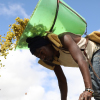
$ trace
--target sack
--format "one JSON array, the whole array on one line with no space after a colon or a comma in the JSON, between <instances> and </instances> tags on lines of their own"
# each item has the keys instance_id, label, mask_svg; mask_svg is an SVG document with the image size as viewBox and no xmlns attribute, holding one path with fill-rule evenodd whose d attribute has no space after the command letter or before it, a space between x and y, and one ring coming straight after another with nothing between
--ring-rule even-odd
<instances>
[{"instance_id":1,"label":"sack","mask_svg":"<svg viewBox=\"0 0 100 100\"><path fill-rule=\"evenodd\" d=\"M98 31L94 31L85 37L90 38L88 39L94 42L99 43L100 43L100 32Z\"/></svg>"}]
</instances>

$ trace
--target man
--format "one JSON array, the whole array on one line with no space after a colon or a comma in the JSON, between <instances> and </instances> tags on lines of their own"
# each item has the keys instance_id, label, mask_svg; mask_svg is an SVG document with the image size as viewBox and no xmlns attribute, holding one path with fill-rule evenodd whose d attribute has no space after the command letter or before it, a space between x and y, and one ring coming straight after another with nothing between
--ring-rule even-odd
<instances>
[{"instance_id":1,"label":"man","mask_svg":"<svg viewBox=\"0 0 100 100\"><path fill-rule=\"evenodd\" d=\"M85 91L80 95L79 100L91 100L91 96L92 97L94 93L94 96L95 100L100 100L100 80L94 75L92 70L91 69L92 68L87 66L89 66L83 53L82 52L84 48L85 50L86 40L86 39L74 34L69 32L67 32L60 34L58 37L58 41L61 47L59 49L59 46L57 51L57 44L56 46L54 42L52 42L52 38L51 40L48 35L45 38L43 37L38 36L34 38L27 38L26 42L28 43L28 47L29 47L32 54L41 59L41 60L44 64L44 67L46 63L47 64L47 68L54 70L55 73L57 77L59 86L61 93L61 100L67 100L67 82L64 74L60 66L61 65L74 67L72 66L78 66L80 70L83 77L84 82L85 86ZM96 63L97 68L99 68L98 70L100 71L100 67L98 67L100 63L100 61L97 62L99 63L97 66L96 62L93 61L96 59L100 59L100 58L99 56L95 56L98 57L99 57L94 59L94 56L99 54L100 56L100 50L96 50L95 52L96 45L95 43L89 40L86 48L86 52L90 60L92 59L93 65L94 68ZM58 63L54 63L55 58ZM100 72L98 72L98 76L100 77ZM90 73L89 71L89 67L90 69ZM51 66L51 68L48 67ZM53 35L52 33L52 35L51 38ZM91 77L90 75L91 73Z\"/></svg>"}]
</instances>

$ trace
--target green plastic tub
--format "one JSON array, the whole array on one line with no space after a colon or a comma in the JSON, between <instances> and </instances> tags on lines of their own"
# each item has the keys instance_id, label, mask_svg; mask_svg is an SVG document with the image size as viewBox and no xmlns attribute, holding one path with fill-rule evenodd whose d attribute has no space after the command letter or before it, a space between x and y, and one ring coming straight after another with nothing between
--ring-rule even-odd
<instances>
[{"instance_id":1,"label":"green plastic tub","mask_svg":"<svg viewBox=\"0 0 100 100\"><path fill-rule=\"evenodd\" d=\"M34 37L38 35L43 36L47 35L46 34L45 31L48 31L53 32L53 33L58 35L64 32L71 32L75 34L82 35L83 35L86 29L86 23L85 19L69 6L62 0L39 0L39 1L35 9L34 10L33 14L32 14L28 23L24 31L21 36L19 41L16 47L16 49L27 49L28 47L27 48L26 38L29 37Z\"/></svg>"}]
</instances>

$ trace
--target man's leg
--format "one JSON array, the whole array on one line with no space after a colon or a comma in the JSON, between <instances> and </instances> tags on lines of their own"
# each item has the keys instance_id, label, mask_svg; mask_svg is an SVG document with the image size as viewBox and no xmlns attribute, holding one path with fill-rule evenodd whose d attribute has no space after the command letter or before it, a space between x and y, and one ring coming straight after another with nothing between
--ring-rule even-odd
<instances>
[{"instance_id":1,"label":"man's leg","mask_svg":"<svg viewBox=\"0 0 100 100\"><path fill-rule=\"evenodd\" d=\"M97 78L93 72L91 67L89 67L92 81L92 84L94 92L94 96L95 100L100 100L100 79ZM99 77L100 77L100 50L98 50L93 56L91 61L93 66L94 70Z\"/></svg>"}]
</instances>

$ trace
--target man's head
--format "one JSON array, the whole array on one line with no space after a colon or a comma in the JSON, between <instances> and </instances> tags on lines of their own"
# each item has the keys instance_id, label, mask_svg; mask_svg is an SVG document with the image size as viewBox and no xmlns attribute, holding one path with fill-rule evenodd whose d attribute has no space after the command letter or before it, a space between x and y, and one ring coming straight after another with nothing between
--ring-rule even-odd
<instances>
[{"instance_id":1,"label":"man's head","mask_svg":"<svg viewBox=\"0 0 100 100\"><path fill-rule=\"evenodd\" d=\"M55 54L54 53L55 50L54 49L52 46L52 45L49 40L44 38L44 37L37 36L33 38L27 38L26 42L28 43L28 47L30 48L30 52L36 56L37 57L43 60L50 61L52 62Z\"/></svg>"}]
</instances>

